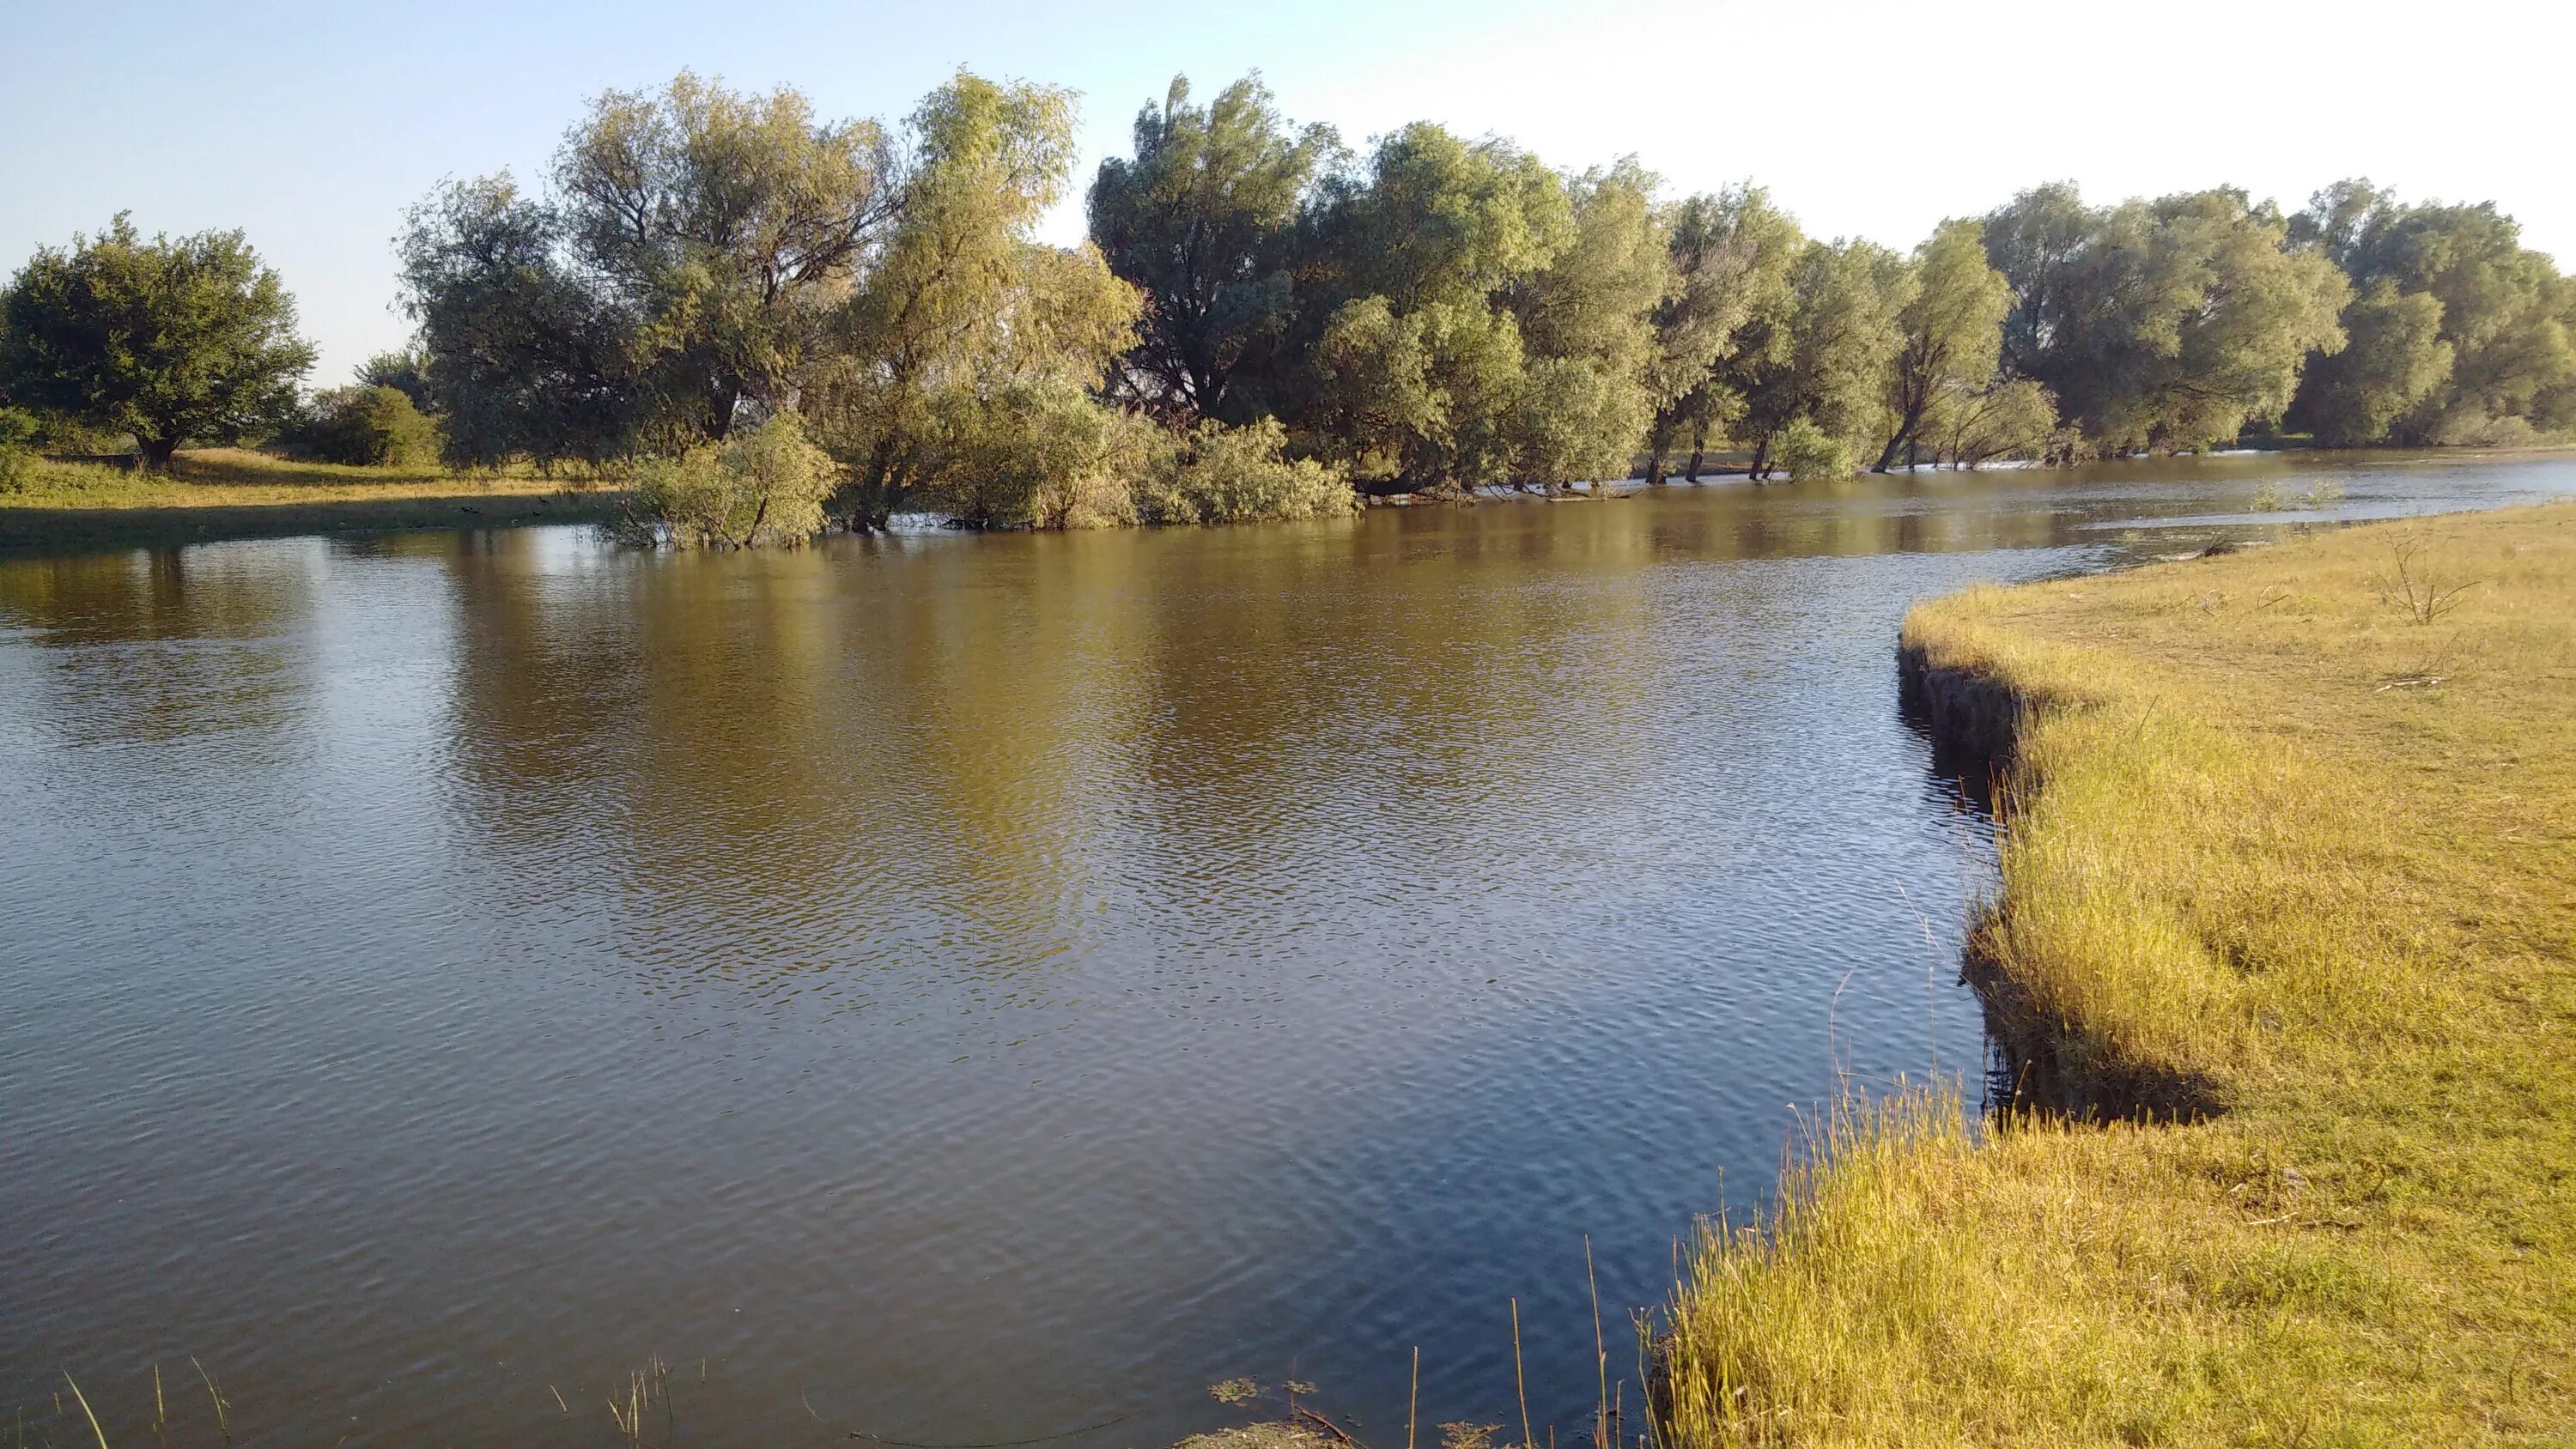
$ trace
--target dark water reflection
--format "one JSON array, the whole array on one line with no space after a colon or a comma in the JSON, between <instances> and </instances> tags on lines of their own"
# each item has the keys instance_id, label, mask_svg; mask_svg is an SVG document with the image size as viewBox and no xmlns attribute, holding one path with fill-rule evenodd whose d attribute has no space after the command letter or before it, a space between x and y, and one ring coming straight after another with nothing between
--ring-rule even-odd
<instances>
[{"instance_id":1,"label":"dark water reflection","mask_svg":"<svg viewBox=\"0 0 2576 1449\"><path fill-rule=\"evenodd\" d=\"M1572 1440L1592 1395L1584 1236L1612 1311L1658 1300L1694 1215L1763 1201L1793 1119L1845 1066L1867 1080L1977 1067L1980 1024L1954 977L1958 924L1985 875L1983 819L1897 716L1889 640L1907 602L1975 580L2075 571L2299 520L2244 510L2262 481L2337 478L2353 515L2480 505L2576 491L2576 462L2541 459L2338 466L2276 458L1760 491L1736 484L1609 503L1381 512L1347 525L840 544L791 556L636 558L567 530L274 542L0 564L0 1294L0 1402L42 1405L65 1364L138 1435L148 1365L204 1358L269 1442L599 1442L606 1389L649 1354L679 1363L681 1416L703 1442L830 1442L852 1428L942 1444L1025 1438L1132 1414L1084 1443L1157 1443L1219 1417L1200 1388L1230 1375L1304 1379L1377 1428L1401 1415L1409 1349L1422 1346L1424 1419L1507 1416L1510 1299L1520 1299L1534 1410Z\"/></svg>"}]
</instances>

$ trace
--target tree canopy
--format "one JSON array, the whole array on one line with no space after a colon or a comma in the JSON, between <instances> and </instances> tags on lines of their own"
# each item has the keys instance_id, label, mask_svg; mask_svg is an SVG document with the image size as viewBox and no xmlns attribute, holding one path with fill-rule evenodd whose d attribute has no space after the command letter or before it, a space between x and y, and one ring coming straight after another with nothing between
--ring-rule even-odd
<instances>
[{"instance_id":1,"label":"tree canopy","mask_svg":"<svg viewBox=\"0 0 2576 1449\"><path fill-rule=\"evenodd\" d=\"M1116 273L1137 287L1145 299L1136 345L1124 361L1122 391L1157 414L1188 420L1252 416L1270 399L1257 396L1228 409L1239 371L1258 379L1283 339L1296 300L1297 226L1311 184L1344 161L1338 136L1327 126L1291 131L1256 74L1230 84L1206 106L1192 106L1187 78L1176 76L1160 106L1147 105L1134 121L1134 157L1103 160L1088 196L1090 235Z\"/></svg>"},{"instance_id":2,"label":"tree canopy","mask_svg":"<svg viewBox=\"0 0 2576 1449\"><path fill-rule=\"evenodd\" d=\"M1722 437L1745 411L1745 392L1760 368L1783 359L1793 294L1788 277L1805 241L1795 222L1771 204L1766 191L1748 184L1688 198L1674 205L1664 218L1674 276L1671 290L1655 311L1657 411L1650 427L1648 481L1661 483L1664 455L1687 435L1693 452L1686 474L1696 480L1711 431Z\"/></svg>"},{"instance_id":3,"label":"tree canopy","mask_svg":"<svg viewBox=\"0 0 2576 1449\"><path fill-rule=\"evenodd\" d=\"M674 508L778 471L725 443L791 418L798 478L829 477L813 517L873 530L915 510L991 528L1315 514L1326 495L1570 490L1633 471L1658 484L1678 449L1695 479L1713 446L1749 456L1754 477L2208 449L2263 430L2305 432L2327 445L2509 443L2576 429L2576 289L2494 204L2407 203L2361 179L2335 183L2294 217L2230 187L2096 205L2063 181L2031 188L1979 218L1948 218L1907 253L1868 239L1813 240L1757 185L1671 199L1632 157L1586 168L1555 166L1510 141L1416 121L1349 151L1330 127L1290 123L1255 72L1200 100L1181 76L1134 118L1132 154L1104 160L1087 190L1088 240L1066 248L1038 238L1071 182L1076 118L1069 91L959 72L897 121L825 118L795 89L743 95L684 71L662 87L595 96L533 187L504 174L446 183L412 209L397 245L413 343L368 361L353 386L294 400L312 351L295 337L292 300L235 232L143 243L128 221L30 261L0 304L0 397L20 441L130 432L156 467L182 442L268 437L318 456L388 460L435 443L450 465L655 464ZM809 517L802 506L687 529L704 542L785 537Z\"/></svg>"},{"instance_id":4,"label":"tree canopy","mask_svg":"<svg viewBox=\"0 0 2576 1449\"><path fill-rule=\"evenodd\" d=\"M2560 276L2548 257L2520 246L2518 226L2492 205L2406 205L2366 180L2349 180L2320 191L2289 226L2292 246L2330 262L2350 279L2354 292L2342 320L2351 342L2340 354L2315 357L2292 408L2292 422L2337 445L2392 441L2421 444L2487 441L2509 420L2560 428L2576 422L2576 284Z\"/></svg>"},{"instance_id":5,"label":"tree canopy","mask_svg":"<svg viewBox=\"0 0 2576 1449\"><path fill-rule=\"evenodd\" d=\"M563 140L547 195L526 197L506 175L447 186L416 210L401 244L406 288L452 462L490 462L511 456L599 460L687 454L748 424L791 413L842 470L831 511L859 527L879 527L904 506L953 506L983 522L1030 522L1025 506L996 504L991 479L1028 470L1010 451L1102 429L1095 392L1132 340L1138 302L1088 245L1065 251L1033 240L1035 224L1063 192L1072 156L1072 97L1044 86L996 84L961 70L892 131L873 121L820 121L796 91L745 98L684 73L659 93L607 92Z\"/></svg>"},{"instance_id":6,"label":"tree canopy","mask_svg":"<svg viewBox=\"0 0 2576 1449\"><path fill-rule=\"evenodd\" d=\"M1911 459L1927 440L1943 398L1985 388L1994 378L2000 359L2003 321L2010 308L2011 292L2007 278L1988 263L1979 221L1945 220L1912 257L1913 293L1897 316L1902 342L1887 376L1887 408L1893 424L1875 465L1880 472L1892 469L1901 454Z\"/></svg>"},{"instance_id":7,"label":"tree canopy","mask_svg":"<svg viewBox=\"0 0 2576 1449\"><path fill-rule=\"evenodd\" d=\"M1866 241L1809 241L1791 268L1789 312L1767 359L1752 371L1746 391L1745 430L1754 447L1753 477L1768 476L1774 443L1795 423L1805 422L1814 436L1832 440L1840 454L1828 454L1811 442L1804 451L1808 472L1844 472L1847 468L1824 468L1817 460L1830 456L1858 457L1864 448L1874 456L1888 428L1887 393L1891 368L1905 340L1901 319L1920 285L1906 260L1888 248Z\"/></svg>"},{"instance_id":8,"label":"tree canopy","mask_svg":"<svg viewBox=\"0 0 2576 1449\"><path fill-rule=\"evenodd\" d=\"M19 406L61 415L86 426L131 433L147 467L166 469L175 450L185 443L227 443L269 431L293 413L297 381L312 365L315 350L297 335L294 301L237 230L145 241L124 213L96 237L76 237L70 249L40 249L0 297L0 396Z\"/></svg>"},{"instance_id":9,"label":"tree canopy","mask_svg":"<svg viewBox=\"0 0 2576 1449\"><path fill-rule=\"evenodd\" d=\"M2014 373L2046 385L2096 448L2109 451L2194 449L2230 442L2254 419L2276 417L2287 407L2309 354L2339 352L2345 337L2338 319L2351 288L2332 263L2314 252L2285 247L2288 225L2275 209L2228 188L2085 208L2070 185L2027 191L1985 219L1989 256L2015 289L2004 348Z\"/></svg>"},{"instance_id":10,"label":"tree canopy","mask_svg":"<svg viewBox=\"0 0 2576 1449\"><path fill-rule=\"evenodd\" d=\"M785 405L893 211L888 141L875 122L819 122L794 90L746 98L684 72L659 92L607 91L562 140L546 198L525 197L507 175L450 185L414 210L400 245L407 302L420 328L430 392L450 416L447 445L454 462L492 462L517 453L597 459L722 439L743 414L765 415Z\"/></svg>"}]
</instances>

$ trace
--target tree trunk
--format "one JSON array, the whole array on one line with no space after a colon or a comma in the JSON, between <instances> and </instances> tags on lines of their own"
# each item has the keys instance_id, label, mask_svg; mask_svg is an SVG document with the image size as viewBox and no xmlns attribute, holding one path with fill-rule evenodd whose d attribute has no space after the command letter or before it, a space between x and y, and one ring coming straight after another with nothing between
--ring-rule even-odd
<instances>
[{"instance_id":1,"label":"tree trunk","mask_svg":"<svg viewBox=\"0 0 2576 1449\"><path fill-rule=\"evenodd\" d=\"M1767 434L1758 444L1753 457L1749 473L1750 478L1757 482L1764 481L1768 474L1771 439Z\"/></svg>"},{"instance_id":2,"label":"tree trunk","mask_svg":"<svg viewBox=\"0 0 2576 1449\"><path fill-rule=\"evenodd\" d=\"M165 473L169 471L178 442L177 438L159 439L137 436L137 444L145 469L150 472Z\"/></svg>"},{"instance_id":3,"label":"tree trunk","mask_svg":"<svg viewBox=\"0 0 2576 1449\"><path fill-rule=\"evenodd\" d=\"M1886 444L1873 471L1882 474L1892 472L1901 447L1908 453L1909 461L1916 436L1922 428L1924 407L1915 406L1908 408L1900 420L1899 430Z\"/></svg>"},{"instance_id":4,"label":"tree trunk","mask_svg":"<svg viewBox=\"0 0 2576 1449\"><path fill-rule=\"evenodd\" d=\"M1692 449L1686 474L1688 480L1695 483L1700 480L1703 469L1707 431L1706 425L1702 424L1694 427Z\"/></svg>"},{"instance_id":5,"label":"tree trunk","mask_svg":"<svg viewBox=\"0 0 2576 1449\"><path fill-rule=\"evenodd\" d=\"M1663 487L1666 481L1665 462L1668 452L1666 445L1659 441L1651 448L1646 478L1649 487Z\"/></svg>"}]
</instances>

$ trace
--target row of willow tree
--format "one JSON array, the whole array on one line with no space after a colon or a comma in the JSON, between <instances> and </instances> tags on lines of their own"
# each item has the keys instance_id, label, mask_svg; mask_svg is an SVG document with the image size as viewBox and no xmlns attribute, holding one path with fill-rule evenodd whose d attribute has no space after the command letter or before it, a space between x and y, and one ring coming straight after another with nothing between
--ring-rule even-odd
<instances>
[{"instance_id":1,"label":"row of willow tree","mask_svg":"<svg viewBox=\"0 0 2576 1449\"><path fill-rule=\"evenodd\" d=\"M820 120L794 90L744 97L684 74L658 93L608 92L567 135L541 195L501 177L450 184L412 212L398 246L416 350L372 365L366 381L402 389L437 417L450 463L701 458L702 491L721 513L733 476L765 507L877 529L898 511L931 510L994 526L1323 512L1359 495L1567 488L1582 480L1701 471L1712 449L1748 451L1754 476L2212 448L2268 426L2333 444L2510 442L2576 426L2576 288L2492 206L2406 205L2360 181L2334 186L2294 217L2229 188L2095 207L2066 184L2029 190L1981 219L1948 220L1908 255L1865 240L1815 240L1752 185L1669 201L1634 161L1568 173L1507 142L1416 123L1352 153L1328 127L1290 125L1254 76L1197 105L1183 80L1136 118L1133 155L1104 162L1089 191L1090 242L1068 250L1036 239L1072 179L1075 116L1069 92L958 74L898 125ZM791 501L750 462L709 463L731 441L735 459L797 458Z\"/></svg>"},{"instance_id":2,"label":"row of willow tree","mask_svg":"<svg viewBox=\"0 0 2576 1449\"><path fill-rule=\"evenodd\" d=\"M1090 196L1091 239L1146 299L1138 343L1112 378L1112 394L1165 417L1282 420L1298 449L1346 465L1363 488L1394 490L1619 476L1642 445L1652 478L1683 448L1694 473L1713 439L1751 451L1755 475L2009 457L2069 457L2213 448L2267 424L2335 445L2517 441L2576 425L2576 288L2492 206L2407 206L2363 181L2336 184L2295 217L2229 188L2098 208L2065 184L2036 187L1980 219L1946 221L1908 256L1871 242L1811 240L1755 186L1663 202L1635 164L1560 174L1503 140L1465 141L1429 123L1406 127L1353 158L1325 128L1291 129L1253 78L1196 107L1183 82L1136 120L1134 158L1105 162Z\"/></svg>"}]
</instances>

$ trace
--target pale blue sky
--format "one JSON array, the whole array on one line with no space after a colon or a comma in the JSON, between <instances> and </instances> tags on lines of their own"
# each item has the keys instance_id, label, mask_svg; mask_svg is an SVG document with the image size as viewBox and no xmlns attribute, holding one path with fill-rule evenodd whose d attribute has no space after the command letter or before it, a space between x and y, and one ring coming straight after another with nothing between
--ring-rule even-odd
<instances>
[{"instance_id":1,"label":"pale blue sky","mask_svg":"<svg viewBox=\"0 0 2576 1449\"><path fill-rule=\"evenodd\" d=\"M402 341L389 244L404 209L442 178L511 168L533 180L585 97L605 87L651 85L685 66L745 89L795 84L829 116L899 116L956 66L1071 86L1084 94L1085 178L1177 70L1208 91L1257 65L1293 119L1331 121L1354 143L1414 118L1511 135L1563 167L1636 153L1677 191L1759 179L1814 231L1911 244L1944 215L1979 212L2035 181L2070 176L2100 199L2232 181L2294 207L2317 185L2359 172L2416 196L2497 200L2524 221L2530 244L2576 259L2565 65L2576 44L2569 6L2494 0L2394 4L2211 0L2153 3L1576 3L1053 4L725 4L79 5L10 0L0 87L0 269L129 209L146 232L238 225L284 275L323 354L313 380L335 384L367 353ZM1059 241L1080 235L1078 194L1051 225Z\"/></svg>"}]
</instances>

